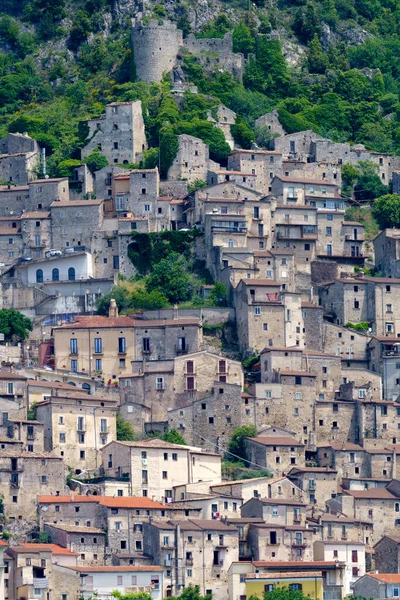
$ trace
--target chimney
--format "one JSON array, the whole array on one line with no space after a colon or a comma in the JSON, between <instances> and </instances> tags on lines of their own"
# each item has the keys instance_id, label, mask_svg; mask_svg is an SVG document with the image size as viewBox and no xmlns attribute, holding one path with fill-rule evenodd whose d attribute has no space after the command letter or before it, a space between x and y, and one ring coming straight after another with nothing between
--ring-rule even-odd
<instances>
[{"instance_id":1,"label":"chimney","mask_svg":"<svg viewBox=\"0 0 400 600\"><path fill-rule=\"evenodd\" d=\"M116 304L116 300L112 298L110 301L109 310L109 317L118 317L118 309Z\"/></svg>"},{"instance_id":2,"label":"chimney","mask_svg":"<svg viewBox=\"0 0 400 600\"><path fill-rule=\"evenodd\" d=\"M174 304L173 311L173 320L175 320L179 318L179 312L178 305L176 304Z\"/></svg>"}]
</instances>

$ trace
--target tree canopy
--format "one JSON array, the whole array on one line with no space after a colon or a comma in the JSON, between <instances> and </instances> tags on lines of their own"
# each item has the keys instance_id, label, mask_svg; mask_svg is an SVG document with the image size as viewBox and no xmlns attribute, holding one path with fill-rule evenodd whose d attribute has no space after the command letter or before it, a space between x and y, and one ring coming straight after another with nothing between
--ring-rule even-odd
<instances>
[{"instance_id":1,"label":"tree canopy","mask_svg":"<svg viewBox=\"0 0 400 600\"><path fill-rule=\"evenodd\" d=\"M241 459L246 462L246 458L245 441L246 437L255 437L257 434L257 428L253 425L246 425L238 428L234 431L231 439L228 446L228 449L231 454L229 456L230 460Z\"/></svg>"},{"instance_id":2,"label":"tree canopy","mask_svg":"<svg viewBox=\"0 0 400 600\"><path fill-rule=\"evenodd\" d=\"M378 222L381 228L393 228L391 227L400 228L400 195L396 194L387 194L375 199L373 207L373 215Z\"/></svg>"},{"instance_id":3,"label":"tree canopy","mask_svg":"<svg viewBox=\"0 0 400 600\"><path fill-rule=\"evenodd\" d=\"M29 334L33 327L31 320L18 311L13 309L0 309L0 333L3 333L7 342L17 342L22 341L28 338Z\"/></svg>"}]
</instances>

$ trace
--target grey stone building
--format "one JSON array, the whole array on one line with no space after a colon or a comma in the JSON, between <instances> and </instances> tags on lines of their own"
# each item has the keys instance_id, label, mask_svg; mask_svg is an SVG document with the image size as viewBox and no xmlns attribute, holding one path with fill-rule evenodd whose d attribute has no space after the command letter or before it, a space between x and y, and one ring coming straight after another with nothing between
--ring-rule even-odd
<instances>
[{"instance_id":1,"label":"grey stone building","mask_svg":"<svg viewBox=\"0 0 400 600\"><path fill-rule=\"evenodd\" d=\"M137 162L139 154L147 148L141 102L136 100L135 102L110 103L106 107L106 113L100 117L88 121L88 141L82 150L82 158L86 157L91 152L97 148L107 159L110 165L118 163L133 163Z\"/></svg>"}]
</instances>

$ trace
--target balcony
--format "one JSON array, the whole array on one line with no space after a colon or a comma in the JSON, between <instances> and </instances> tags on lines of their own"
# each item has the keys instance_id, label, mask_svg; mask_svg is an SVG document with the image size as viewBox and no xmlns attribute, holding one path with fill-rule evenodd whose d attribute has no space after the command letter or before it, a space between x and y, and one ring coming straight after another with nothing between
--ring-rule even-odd
<instances>
[{"instance_id":1,"label":"balcony","mask_svg":"<svg viewBox=\"0 0 400 600\"><path fill-rule=\"evenodd\" d=\"M351 234L345 234L345 241L353 241L358 242L356 241L363 242L365 238L363 233L358 233L357 235Z\"/></svg>"},{"instance_id":2,"label":"balcony","mask_svg":"<svg viewBox=\"0 0 400 600\"><path fill-rule=\"evenodd\" d=\"M186 559L185 563L187 567L188 566L193 566L193 559Z\"/></svg>"},{"instance_id":3,"label":"balcony","mask_svg":"<svg viewBox=\"0 0 400 600\"><path fill-rule=\"evenodd\" d=\"M187 354L189 351L189 346L186 344L181 346L179 345L175 345L174 349L176 354L179 355Z\"/></svg>"},{"instance_id":4,"label":"balcony","mask_svg":"<svg viewBox=\"0 0 400 600\"><path fill-rule=\"evenodd\" d=\"M106 435L110 433L111 431L111 427L109 426L104 426L100 428L100 435Z\"/></svg>"},{"instance_id":5,"label":"balcony","mask_svg":"<svg viewBox=\"0 0 400 600\"><path fill-rule=\"evenodd\" d=\"M85 433L87 430L86 426L84 424L82 425L77 425L77 427L76 431L79 433Z\"/></svg>"}]
</instances>

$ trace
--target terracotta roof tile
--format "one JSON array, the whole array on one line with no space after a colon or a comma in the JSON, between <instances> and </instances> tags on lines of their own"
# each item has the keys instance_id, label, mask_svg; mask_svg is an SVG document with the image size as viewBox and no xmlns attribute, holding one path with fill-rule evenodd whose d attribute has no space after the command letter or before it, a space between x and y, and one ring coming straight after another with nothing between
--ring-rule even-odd
<instances>
[{"instance_id":1,"label":"terracotta roof tile","mask_svg":"<svg viewBox=\"0 0 400 600\"><path fill-rule=\"evenodd\" d=\"M140 565L136 566L132 565L128 566L87 566L67 567L80 572L130 572L146 572L163 571L162 567L154 565L155 566L150 566ZM127 555L123 555L124 557Z\"/></svg>"},{"instance_id":2,"label":"terracotta roof tile","mask_svg":"<svg viewBox=\"0 0 400 600\"><path fill-rule=\"evenodd\" d=\"M396 583L396 584L400 583L400 574L396 574L388 573L389 574L381 573L366 573L366 576L376 579L385 583Z\"/></svg>"},{"instance_id":3,"label":"terracotta roof tile","mask_svg":"<svg viewBox=\"0 0 400 600\"><path fill-rule=\"evenodd\" d=\"M50 544L52 543L47 544L31 543L23 543L18 547L13 547L12 550L16 550L20 552L32 551L37 552L50 551L54 554L58 554L63 555L61 554L72 555L77 555L78 553L71 551L56 544Z\"/></svg>"}]
</instances>

